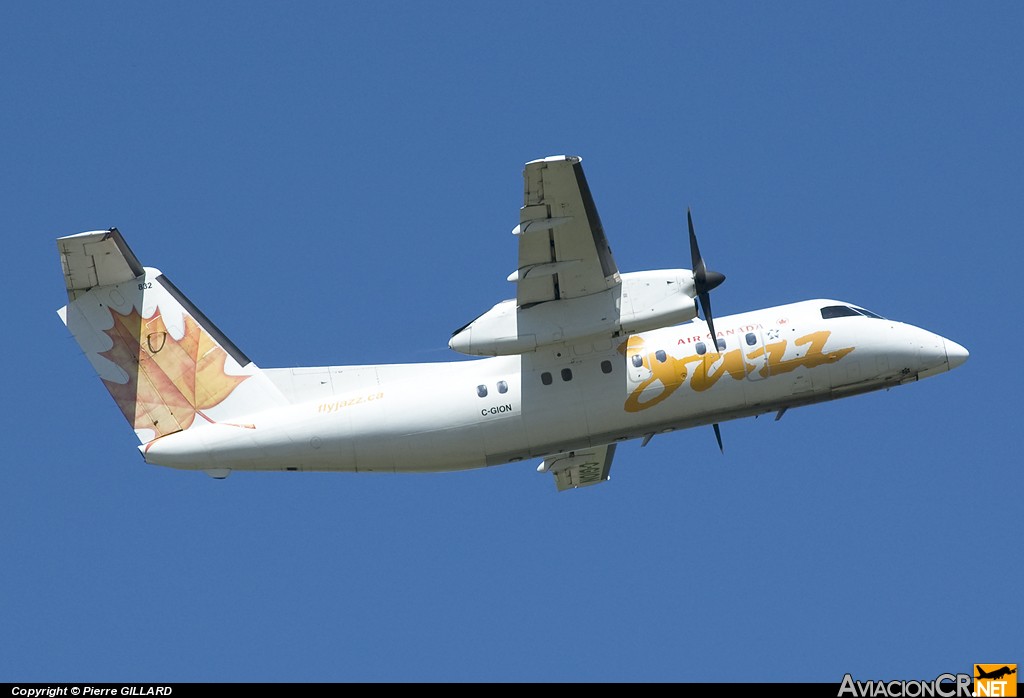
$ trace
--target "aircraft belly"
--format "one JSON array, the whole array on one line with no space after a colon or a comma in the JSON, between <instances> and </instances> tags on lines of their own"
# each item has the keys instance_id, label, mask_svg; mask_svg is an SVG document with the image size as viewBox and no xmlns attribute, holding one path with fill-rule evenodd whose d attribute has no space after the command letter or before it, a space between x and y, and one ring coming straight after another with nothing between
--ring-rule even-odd
<instances>
[{"instance_id":1,"label":"aircraft belly","mask_svg":"<svg viewBox=\"0 0 1024 698\"><path fill-rule=\"evenodd\" d=\"M512 413L482 416L478 428L480 440L485 452L486 465L494 465L529 457L528 436L520 405L515 405L516 411Z\"/></svg>"},{"instance_id":2,"label":"aircraft belly","mask_svg":"<svg viewBox=\"0 0 1024 698\"><path fill-rule=\"evenodd\" d=\"M395 438L395 470L399 472L443 472L476 468L486 465L485 449L480 438L479 427L471 424L458 427L406 434Z\"/></svg>"},{"instance_id":3,"label":"aircraft belly","mask_svg":"<svg viewBox=\"0 0 1024 698\"><path fill-rule=\"evenodd\" d=\"M349 427L341 416L311 418L309 406L286 408L265 413L252 420L240 420L236 423L203 424L163 437L141 447L147 462L182 469L284 470L351 469L351 454L344 448Z\"/></svg>"},{"instance_id":4,"label":"aircraft belly","mask_svg":"<svg viewBox=\"0 0 1024 698\"><path fill-rule=\"evenodd\" d=\"M543 386L538 374L528 374L524 382L530 387L524 387L524 404L523 423L528 451L524 456L533 457L590 445L587 415L578 390L564 382Z\"/></svg>"}]
</instances>

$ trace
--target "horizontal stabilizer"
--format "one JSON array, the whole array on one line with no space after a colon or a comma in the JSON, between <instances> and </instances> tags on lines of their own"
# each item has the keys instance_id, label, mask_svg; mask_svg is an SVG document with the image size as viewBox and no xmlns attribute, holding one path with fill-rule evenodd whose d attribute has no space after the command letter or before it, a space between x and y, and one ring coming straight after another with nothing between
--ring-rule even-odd
<instances>
[{"instance_id":1,"label":"horizontal stabilizer","mask_svg":"<svg viewBox=\"0 0 1024 698\"><path fill-rule=\"evenodd\" d=\"M110 286L129 281L143 275L145 271L116 228L104 231L92 231L59 238L58 244L69 300L73 301L80 295L97 286Z\"/></svg>"}]
</instances>

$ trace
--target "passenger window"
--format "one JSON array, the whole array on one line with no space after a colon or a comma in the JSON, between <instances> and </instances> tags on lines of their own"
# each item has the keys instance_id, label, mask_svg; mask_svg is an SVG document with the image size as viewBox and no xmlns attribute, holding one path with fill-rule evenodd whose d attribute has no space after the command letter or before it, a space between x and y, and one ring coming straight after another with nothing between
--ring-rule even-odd
<instances>
[{"instance_id":1,"label":"passenger window","mask_svg":"<svg viewBox=\"0 0 1024 698\"><path fill-rule=\"evenodd\" d=\"M552 384L553 381L551 373L547 372L543 372L541 375L542 384L547 386Z\"/></svg>"},{"instance_id":2,"label":"passenger window","mask_svg":"<svg viewBox=\"0 0 1024 698\"><path fill-rule=\"evenodd\" d=\"M632 363L635 367L639 368L643 366L643 360L642 356L638 354L634 354L631 358Z\"/></svg>"},{"instance_id":3,"label":"passenger window","mask_svg":"<svg viewBox=\"0 0 1024 698\"><path fill-rule=\"evenodd\" d=\"M508 392L508 386L507 382L502 380L503 381L498 381L497 386L499 393L504 394Z\"/></svg>"},{"instance_id":4,"label":"passenger window","mask_svg":"<svg viewBox=\"0 0 1024 698\"><path fill-rule=\"evenodd\" d=\"M661 363L665 363L667 359L666 351L662 350L656 350L655 354L657 361Z\"/></svg>"},{"instance_id":5,"label":"passenger window","mask_svg":"<svg viewBox=\"0 0 1024 698\"><path fill-rule=\"evenodd\" d=\"M754 333L750 332L745 335L745 340L748 346L755 346L757 339Z\"/></svg>"},{"instance_id":6,"label":"passenger window","mask_svg":"<svg viewBox=\"0 0 1024 698\"><path fill-rule=\"evenodd\" d=\"M601 362L601 369L603 373L608 374L612 372L613 368L612 364L609 360L605 360Z\"/></svg>"},{"instance_id":7,"label":"passenger window","mask_svg":"<svg viewBox=\"0 0 1024 698\"><path fill-rule=\"evenodd\" d=\"M697 355L702 355L706 353L706 346L704 342L697 342L695 346Z\"/></svg>"},{"instance_id":8,"label":"passenger window","mask_svg":"<svg viewBox=\"0 0 1024 698\"><path fill-rule=\"evenodd\" d=\"M477 393L479 397L483 398L488 395L488 388L484 385L477 385Z\"/></svg>"},{"instance_id":9,"label":"passenger window","mask_svg":"<svg viewBox=\"0 0 1024 698\"><path fill-rule=\"evenodd\" d=\"M718 340L717 338L717 348L719 352L724 351L726 348L726 341L723 339L719 338Z\"/></svg>"},{"instance_id":10,"label":"passenger window","mask_svg":"<svg viewBox=\"0 0 1024 698\"><path fill-rule=\"evenodd\" d=\"M562 380L567 382L571 380L573 376L571 369L567 368L563 368L561 371Z\"/></svg>"}]
</instances>

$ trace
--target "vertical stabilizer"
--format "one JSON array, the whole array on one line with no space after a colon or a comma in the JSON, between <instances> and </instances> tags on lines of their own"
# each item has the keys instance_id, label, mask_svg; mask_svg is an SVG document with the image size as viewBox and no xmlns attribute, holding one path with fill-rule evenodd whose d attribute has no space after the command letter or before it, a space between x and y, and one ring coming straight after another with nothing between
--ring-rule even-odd
<instances>
[{"instance_id":1,"label":"vertical stabilizer","mask_svg":"<svg viewBox=\"0 0 1024 698\"><path fill-rule=\"evenodd\" d=\"M223 423L246 429L245 416L288 403L286 399L265 375L157 269L143 267L128 247L118 229L62 237L57 240L70 303L58 312L143 444L172 433L210 423Z\"/></svg>"}]
</instances>

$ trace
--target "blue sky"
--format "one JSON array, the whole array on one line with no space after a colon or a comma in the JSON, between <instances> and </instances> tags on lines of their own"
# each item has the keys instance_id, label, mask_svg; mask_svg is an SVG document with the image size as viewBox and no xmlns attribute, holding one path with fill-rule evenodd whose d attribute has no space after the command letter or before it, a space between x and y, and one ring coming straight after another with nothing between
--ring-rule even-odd
<instances>
[{"instance_id":1,"label":"blue sky","mask_svg":"<svg viewBox=\"0 0 1024 698\"><path fill-rule=\"evenodd\" d=\"M100 3L4 3L0 9L0 207L5 227L6 364L0 520L0 680L346 681L351 680L758 681L927 678L982 662L1022 662L1019 392L1022 129L1023 10L1018 3L301 3ZM967 345L972 359L955 372L883 393L723 425L725 457L708 428L620 446L609 484L562 494L531 463L443 475L237 474L224 481L143 464L133 434L54 313L65 299L54 238L117 225L145 265L161 267L258 365L273 366L448 360L448 333L513 291L504 279L513 266L524 162L560 152L580 155L621 270L686 266L685 208L692 205L704 256L729 279L713 296L718 316L817 296L843 298Z\"/></svg>"}]
</instances>

